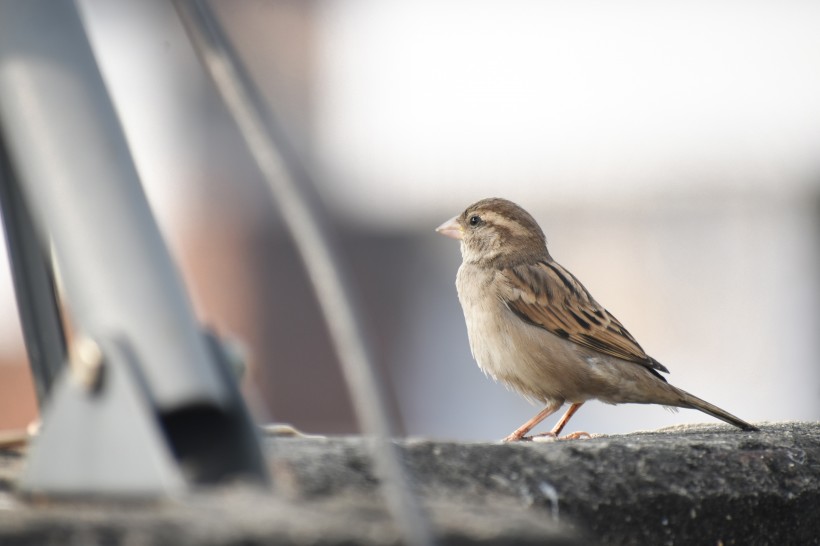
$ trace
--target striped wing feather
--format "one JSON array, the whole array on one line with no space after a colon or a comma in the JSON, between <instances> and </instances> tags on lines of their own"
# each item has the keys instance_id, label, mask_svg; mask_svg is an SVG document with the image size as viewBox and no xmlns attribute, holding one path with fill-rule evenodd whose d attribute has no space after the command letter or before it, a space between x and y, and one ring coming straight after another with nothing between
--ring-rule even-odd
<instances>
[{"instance_id":1,"label":"striped wing feather","mask_svg":"<svg viewBox=\"0 0 820 546\"><path fill-rule=\"evenodd\" d=\"M604 354L642 365L652 370L668 371L665 367L646 354L637 342L618 320L592 298L588 291L571 273L552 260L530 265L519 265L502 270L502 274L507 282L508 290L503 297L509 309L523 320L561 337Z\"/></svg>"}]
</instances>

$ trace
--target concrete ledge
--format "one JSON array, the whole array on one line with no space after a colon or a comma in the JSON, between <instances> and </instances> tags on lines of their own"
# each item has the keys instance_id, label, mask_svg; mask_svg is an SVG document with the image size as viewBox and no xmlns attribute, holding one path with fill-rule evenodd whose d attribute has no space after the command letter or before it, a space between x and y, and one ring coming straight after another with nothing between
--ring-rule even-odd
<instances>
[{"instance_id":1,"label":"concrete ledge","mask_svg":"<svg viewBox=\"0 0 820 546\"><path fill-rule=\"evenodd\" d=\"M658 544L820 544L820 423L784 423L764 425L759 433L742 432L725 426L699 426L564 442L508 444L458 443L409 440L401 442L403 456L446 544ZM268 443L270 464L278 486L275 494L238 486L194 492L178 500L139 504L110 502L26 503L12 495L24 456L0 450L0 544L324 544L391 544L400 542L379 498L364 440L352 437L319 439L277 439Z\"/></svg>"}]
</instances>

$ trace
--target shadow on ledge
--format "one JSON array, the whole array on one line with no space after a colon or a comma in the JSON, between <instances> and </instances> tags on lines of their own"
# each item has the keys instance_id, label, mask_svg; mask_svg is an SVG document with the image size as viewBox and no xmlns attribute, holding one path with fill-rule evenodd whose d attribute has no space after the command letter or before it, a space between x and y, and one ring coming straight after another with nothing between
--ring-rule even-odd
<instances>
[{"instance_id":1,"label":"shadow on ledge","mask_svg":"<svg viewBox=\"0 0 820 546\"><path fill-rule=\"evenodd\" d=\"M723 425L682 427L584 440L510 444L462 443L401 440L403 457L445 544L820 544L820 423L763 424L761 432L743 432ZM277 438L267 441L268 459L277 488L274 494L240 485L192 492L183 498L149 503L95 502L28 503L15 497L12 490L24 457L18 453L0 451L0 544L214 544L400 544L400 540L384 508L371 467L366 441L357 437Z\"/></svg>"}]
</instances>

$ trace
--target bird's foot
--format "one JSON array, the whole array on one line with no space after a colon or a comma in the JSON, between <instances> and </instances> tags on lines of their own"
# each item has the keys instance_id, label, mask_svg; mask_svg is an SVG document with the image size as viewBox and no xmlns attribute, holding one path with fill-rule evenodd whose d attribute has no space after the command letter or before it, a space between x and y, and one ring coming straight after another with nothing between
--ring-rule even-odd
<instances>
[{"instance_id":1,"label":"bird's foot","mask_svg":"<svg viewBox=\"0 0 820 546\"><path fill-rule=\"evenodd\" d=\"M527 436L524 433L516 431L501 440L502 443L508 443L525 441L544 442L549 442L557 440L574 440L584 438L593 438L588 432L580 431L571 433L564 436L560 437L553 431Z\"/></svg>"},{"instance_id":2,"label":"bird's foot","mask_svg":"<svg viewBox=\"0 0 820 546\"><path fill-rule=\"evenodd\" d=\"M583 431L577 431L566 435L558 439L565 440L574 440L583 438L590 439L592 438L591 434L587 432Z\"/></svg>"},{"instance_id":3,"label":"bird's foot","mask_svg":"<svg viewBox=\"0 0 820 546\"><path fill-rule=\"evenodd\" d=\"M548 432L535 435L525 438L527 440L538 442L550 442L558 440L574 440L584 438L591 438L591 435L586 432L581 431L577 432L574 432L561 437L557 436L557 434L553 432Z\"/></svg>"}]
</instances>

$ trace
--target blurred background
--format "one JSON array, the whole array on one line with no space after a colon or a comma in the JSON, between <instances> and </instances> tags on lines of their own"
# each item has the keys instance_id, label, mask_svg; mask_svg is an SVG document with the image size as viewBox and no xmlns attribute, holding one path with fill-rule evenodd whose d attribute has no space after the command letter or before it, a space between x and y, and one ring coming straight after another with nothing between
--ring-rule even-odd
<instances>
[{"instance_id":1,"label":"blurred background","mask_svg":"<svg viewBox=\"0 0 820 546\"><path fill-rule=\"evenodd\" d=\"M645 2L427 1L369 2L237 0L213 3L230 37L301 159L313 174L343 248L404 435L496 441L540 410L485 377L473 362L454 285L460 255L457 243L436 235L432 229L478 199L495 195L512 199L530 211L545 229L551 250L671 373L669 381L750 421L820 419L820 115L820 4L808 1ZM257 420L286 422L311 433L349 433L357 430L348 395L305 273L233 123L197 59L173 8L161 1L81 0L79 5L150 200L203 322L244 342L252 358L241 387ZM37 415L6 261L0 272L0 428L22 428ZM610 434L712 419L693 411L670 412L655 406L609 406L593 401L579 412L568 429Z\"/></svg>"}]
</instances>

